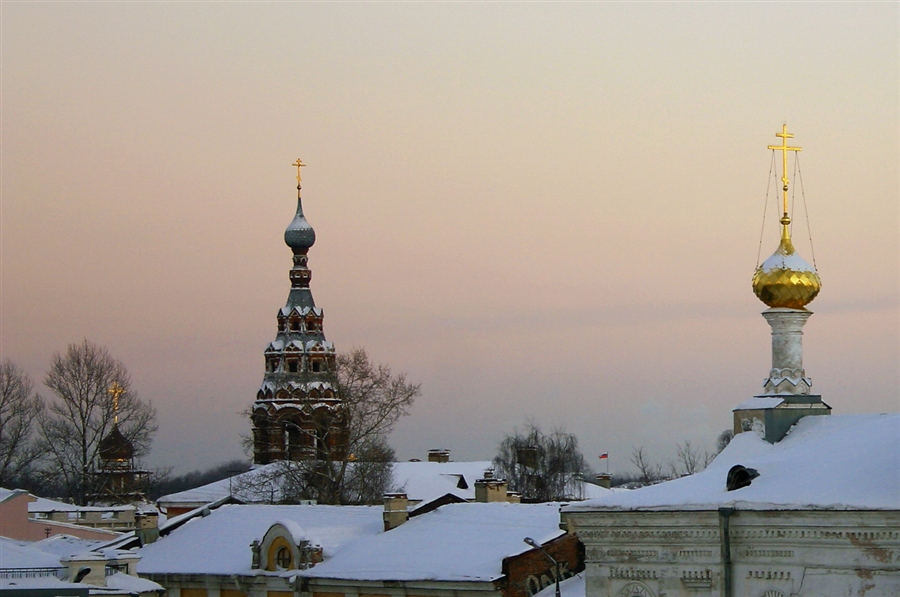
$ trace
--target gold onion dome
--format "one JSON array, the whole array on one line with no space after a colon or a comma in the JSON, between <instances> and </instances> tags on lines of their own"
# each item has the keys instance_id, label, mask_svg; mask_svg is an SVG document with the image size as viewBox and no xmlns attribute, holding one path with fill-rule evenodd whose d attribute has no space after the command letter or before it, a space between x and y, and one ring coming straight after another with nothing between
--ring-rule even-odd
<instances>
[{"instance_id":1,"label":"gold onion dome","mask_svg":"<svg viewBox=\"0 0 900 597\"><path fill-rule=\"evenodd\" d=\"M769 307L778 308L804 309L817 295L821 288L821 281L815 269L795 252L788 230L787 219L782 219L783 229L781 241L777 250L758 267L753 277L752 286L757 297Z\"/></svg>"},{"instance_id":2,"label":"gold onion dome","mask_svg":"<svg viewBox=\"0 0 900 597\"><path fill-rule=\"evenodd\" d=\"M795 252L790 235L790 222L788 203L789 179L787 174L788 166L788 151L799 152L802 148L789 146L787 140L793 137L784 123L781 132L776 134L782 141L781 145L769 145L768 149L782 152L782 173L783 215L780 221L782 228L781 241L776 251L758 267L753 277L752 286L757 297L770 308L804 309L817 295L821 288L821 281L815 269Z\"/></svg>"}]
</instances>

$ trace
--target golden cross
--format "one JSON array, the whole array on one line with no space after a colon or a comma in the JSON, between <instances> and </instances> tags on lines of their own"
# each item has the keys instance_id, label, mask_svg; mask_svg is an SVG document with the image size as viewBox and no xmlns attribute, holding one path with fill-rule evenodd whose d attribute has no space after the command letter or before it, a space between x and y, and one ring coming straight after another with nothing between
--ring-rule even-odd
<instances>
[{"instance_id":1,"label":"golden cross","mask_svg":"<svg viewBox=\"0 0 900 597\"><path fill-rule=\"evenodd\" d=\"M119 399L122 394L125 393L125 389L117 382L114 382L110 387L108 391L113 397L114 419L114 423L117 424L118 422L118 409Z\"/></svg>"},{"instance_id":2,"label":"golden cross","mask_svg":"<svg viewBox=\"0 0 900 597\"><path fill-rule=\"evenodd\" d=\"M783 219L789 222L788 215L788 188L789 180L787 174L787 151L793 151L797 152L801 151L801 147L791 147L787 145L787 138L793 138L794 135L787 132L787 125L783 124L782 133L776 133L776 136L782 138L782 145L779 146L769 145L767 149L782 151L783 157L783 174L782 178L783 186Z\"/></svg>"},{"instance_id":3,"label":"golden cross","mask_svg":"<svg viewBox=\"0 0 900 597\"><path fill-rule=\"evenodd\" d=\"M301 186L302 177L301 172L301 168L306 166L299 157L292 165L297 167L297 174L298 190Z\"/></svg>"}]
</instances>

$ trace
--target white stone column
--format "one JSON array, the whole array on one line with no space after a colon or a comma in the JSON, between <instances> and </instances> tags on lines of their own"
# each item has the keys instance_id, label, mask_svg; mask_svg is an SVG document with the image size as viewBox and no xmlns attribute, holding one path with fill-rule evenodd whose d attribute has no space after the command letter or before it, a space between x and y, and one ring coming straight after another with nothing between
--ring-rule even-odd
<instances>
[{"instance_id":1,"label":"white stone column","mask_svg":"<svg viewBox=\"0 0 900 597\"><path fill-rule=\"evenodd\" d=\"M764 384L766 394L789 394L800 395L811 394L811 380L805 376L802 358L802 329L812 312L804 309L772 308L761 313L771 327L772 343L772 369Z\"/></svg>"}]
</instances>

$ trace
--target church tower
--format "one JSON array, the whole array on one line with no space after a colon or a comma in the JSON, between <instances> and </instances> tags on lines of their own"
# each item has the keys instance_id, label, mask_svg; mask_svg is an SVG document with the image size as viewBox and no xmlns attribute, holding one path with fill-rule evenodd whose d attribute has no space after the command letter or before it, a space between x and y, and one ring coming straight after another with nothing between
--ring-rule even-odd
<instances>
[{"instance_id":1,"label":"church tower","mask_svg":"<svg viewBox=\"0 0 900 597\"><path fill-rule=\"evenodd\" d=\"M297 169L297 212L284 234L285 242L293 253L293 266L290 271L291 288L285 306L278 311L276 339L265 348L265 371L263 381L252 409L254 462L261 465L280 460L331 460L341 458L346 442L347 428L337 382L335 348L324 336L322 309L316 306L310 289L311 271L308 267L308 253L316 238L314 230L304 216L301 198L301 168L305 166L299 159L293 164Z\"/></svg>"},{"instance_id":2,"label":"church tower","mask_svg":"<svg viewBox=\"0 0 900 597\"><path fill-rule=\"evenodd\" d=\"M137 468L133 443L123 435L119 428L118 411L119 399L126 390L116 381L109 389L113 404L113 426L110 432L101 439L98 445L98 459L94 476L94 493L89 497L92 503L100 503L112 505L127 504L144 501L149 489L150 471Z\"/></svg>"},{"instance_id":3,"label":"church tower","mask_svg":"<svg viewBox=\"0 0 900 597\"><path fill-rule=\"evenodd\" d=\"M788 140L794 136L787 132L787 125L783 125L782 131L775 135L783 140L781 145L769 145L768 149L782 152L782 191L783 195L780 242L775 252L758 267L753 277L752 284L755 295L770 308L762 313L771 328L772 344L772 367L763 384L763 393L739 405L734 411L734 434L755 429L768 441L773 443L782 439L792 425L804 416L830 414L832 409L822 401L821 396L812 393L812 383L803 366L802 353L802 328L813 313L805 308L818 294L821 288L821 281L815 268L796 253L792 242L788 201L789 180L788 175L788 152L799 152L802 148L788 146Z\"/></svg>"}]
</instances>

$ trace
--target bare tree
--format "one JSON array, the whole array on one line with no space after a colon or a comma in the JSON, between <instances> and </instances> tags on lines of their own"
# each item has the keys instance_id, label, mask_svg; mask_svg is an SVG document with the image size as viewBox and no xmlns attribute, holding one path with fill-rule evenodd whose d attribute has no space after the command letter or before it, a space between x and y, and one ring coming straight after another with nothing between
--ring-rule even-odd
<instances>
[{"instance_id":1,"label":"bare tree","mask_svg":"<svg viewBox=\"0 0 900 597\"><path fill-rule=\"evenodd\" d=\"M93 489L93 474L97 462L100 440L112 431L117 415L119 432L132 444L137 459L149 452L153 434L157 430L156 412L151 403L142 401L132 390L130 378L124 365L110 355L107 349L85 340L80 344L70 345L64 355L55 354L45 380L45 385L52 390L56 398L38 418L45 458L45 473L64 482L69 498L85 506ZM125 391L119 397L116 412L109 389L116 383Z\"/></svg>"},{"instance_id":2,"label":"bare tree","mask_svg":"<svg viewBox=\"0 0 900 597\"><path fill-rule=\"evenodd\" d=\"M358 347L347 354L338 355L336 362L336 381L342 401L343 416L347 426L346 440L339 442L332 450L328 441L319 442L323 449L316 459L280 462L266 467L266 471L242 477L235 492L249 496L269 496L282 503L295 503L302 500L315 500L319 503L334 504L363 504L380 502L391 486L394 452L387 443L387 437L401 417L407 415L416 398L420 395L420 384L408 383L405 374L394 374L388 366L371 362L365 350ZM295 432L308 433L296 426Z\"/></svg>"},{"instance_id":3,"label":"bare tree","mask_svg":"<svg viewBox=\"0 0 900 597\"><path fill-rule=\"evenodd\" d=\"M0 363L0 486L9 486L23 473L28 469L39 453L37 446L32 437L32 423L44 408L43 401L34 391L34 384L25 371L7 358Z\"/></svg>"},{"instance_id":4,"label":"bare tree","mask_svg":"<svg viewBox=\"0 0 900 597\"><path fill-rule=\"evenodd\" d=\"M642 446L633 448L632 452L631 461L638 470L639 476L639 482L643 485L650 485L664 480L661 464L652 462Z\"/></svg>"},{"instance_id":5,"label":"bare tree","mask_svg":"<svg viewBox=\"0 0 900 597\"><path fill-rule=\"evenodd\" d=\"M584 499L583 478L590 471L579 448L576 436L559 429L545 435L537 424L530 421L522 433L517 430L502 441L493 462L499 476L507 479L510 490L521 493L523 500L540 502Z\"/></svg>"},{"instance_id":6,"label":"bare tree","mask_svg":"<svg viewBox=\"0 0 900 597\"><path fill-rule=\"evenodd\" d=\"M669 466L672 478L688 475L691 475L704 469L714 457L708 450L702 451L691 444L690 440L686 440L682 443L676 444L676 458L669 461Z\"/></svg>"}]
</instances>

